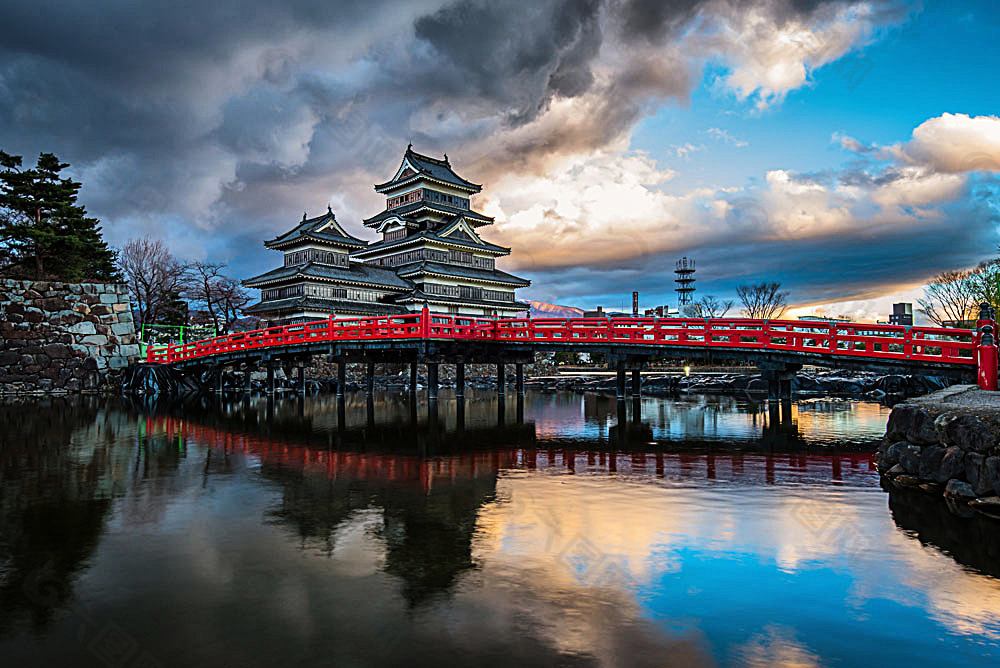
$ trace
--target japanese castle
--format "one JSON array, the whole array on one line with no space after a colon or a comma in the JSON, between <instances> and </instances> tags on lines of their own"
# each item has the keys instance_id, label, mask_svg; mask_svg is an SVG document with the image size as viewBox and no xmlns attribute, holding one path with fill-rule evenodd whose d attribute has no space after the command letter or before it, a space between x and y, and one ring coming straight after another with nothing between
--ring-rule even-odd
<instances>
[{"instance_id":1,"label":"japanese castle","mask_svg":"<svg viewBox=\"0 0 1000 668\"><path fill-rule=\"evenodd\" d=\"M261 289L261 301L244 311L262 318L264 326L305 322L329 318L401 314L420 311L426 303L432 312L482 316L513 317L530 306L515 299L515 289L531 284L526 280L496 269L495 259L509 254L511 249L485 242L476 231L495 220L471 209L470 197L482 189L454 173L446 154L442 160L414 152L408 147L399 168L391 180L375 186L375 191L386 196L386 209L362 222L383 236L380 242L370 243L348 234L330 209L320 217L306 218L291 230L265 243L266 248L284 252L283 266L242 282L245 287Z\"/></svg>"}]
</instances>

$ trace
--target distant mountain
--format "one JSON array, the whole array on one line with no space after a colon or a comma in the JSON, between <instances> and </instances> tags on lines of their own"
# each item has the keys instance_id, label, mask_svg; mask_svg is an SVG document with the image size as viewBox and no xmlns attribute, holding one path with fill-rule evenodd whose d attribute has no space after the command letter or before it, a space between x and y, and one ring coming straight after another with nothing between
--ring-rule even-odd
<instances>
[{"instance_id":1,"label":"distant mountain","mask_svg":"<svg viewBox=\"0 0 1000 668\"><path fill-rule=\"evenodd\" d=\"M533 318L566 318L583 317L584 310L574 307L552 304L544 302L527 300L530 305L530 316Z\"/></svg>"}]
</instances>

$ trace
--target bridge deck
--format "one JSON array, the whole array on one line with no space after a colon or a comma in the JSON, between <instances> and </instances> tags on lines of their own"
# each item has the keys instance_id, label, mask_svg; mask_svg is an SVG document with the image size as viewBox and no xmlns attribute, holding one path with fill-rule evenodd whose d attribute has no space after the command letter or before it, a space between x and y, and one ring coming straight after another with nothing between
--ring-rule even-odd
<instances>
[{"instance_id":1,"label":"bridge deck","mask_svg":"<svg viewBox=\"0 0 1000 668\"><path fill-rule=\"evenodd\" d=\"M493 319L433 314L424 312L398 316L326 320L236 333L185 344L149 349L146 362L168 364L183 368L234 364L246 361L325 353L343 358L389 361L527 361L535 351L600 352L612 359L640 361L653 358L738 359L783 365L815 365L969 377L977 370L979 336L976 330L783 320L661 318Z\"/></svg>"}]
</instances>

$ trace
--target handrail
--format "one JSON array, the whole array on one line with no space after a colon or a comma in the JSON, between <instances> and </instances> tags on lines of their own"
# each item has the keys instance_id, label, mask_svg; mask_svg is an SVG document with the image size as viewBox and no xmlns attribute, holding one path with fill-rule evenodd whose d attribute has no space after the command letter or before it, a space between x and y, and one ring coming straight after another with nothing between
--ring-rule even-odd
<instances>
[{"instance_id":1,"label":"handrail","mask_svg":"<svg viewBox=\"0 0 1000 668\"><path fill-rule=\"evenodd\" d=\"M449 314L432 314L425 308L418 314L332 319L234 333L182 344L147 348L147 363L172 363L238 351L278 347L302 343L386 340L466 340L523 343L592 343L720 348L824 353L841 356L977 365L979 336L974 330L857 323L836 323L790 320L665 318L595 318L495 319Z\"/></svg>"}]
</instances>

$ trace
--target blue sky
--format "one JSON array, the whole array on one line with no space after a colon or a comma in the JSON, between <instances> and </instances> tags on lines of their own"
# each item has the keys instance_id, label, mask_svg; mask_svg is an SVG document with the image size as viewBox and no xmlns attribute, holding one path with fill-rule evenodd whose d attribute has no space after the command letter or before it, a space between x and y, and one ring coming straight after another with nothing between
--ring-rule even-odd
<instances>
[{"instance_id":1,"label":"blue sky","mask_svg":"<svg viewBox=\"0 0 1000 668\"><path fill-rule=\"evenodd\" d=\"M927 0L544 0L527 5L513 0L375 0L365 5L317 0L141 4L140 11L102 0L77 4L13 1L6 10L7 38L0 46L0 148L28 156L51 150L69 162L84 184L83 199L115 246L142 235L163 239L180 258L224 260L235 277L252 276L279 262L261 243L330 204L350 232L372 238L359 222L385 205L371 186L392 174L408 141L425 154L448 154L461 175L486 186L473 204L498 220L483 236L514 249L501 266L534 281L523 297L587 307L625 303L639 289L643 306L675 302L671 268L681 255L698 259L699 295L732 296L738 283L781 279L796 313L843 313L866 319L883 318L893 300L915 300L925 282L941 270L972 266L996 253L998 215L995 196L1000 165L1000 94L994 82L1000 9L992 2Z\"/></svg>"}]
</instances>

